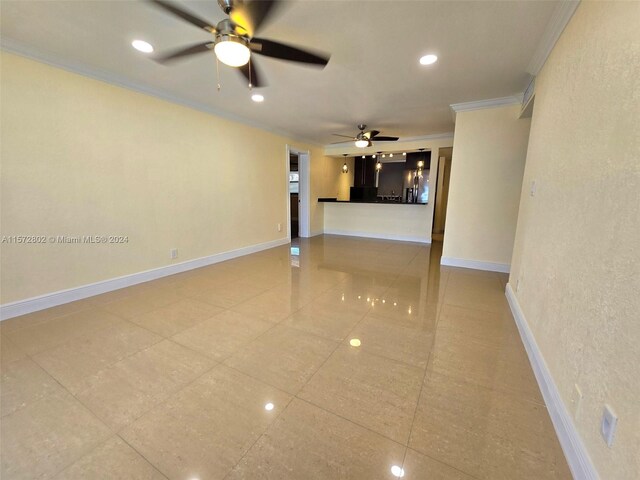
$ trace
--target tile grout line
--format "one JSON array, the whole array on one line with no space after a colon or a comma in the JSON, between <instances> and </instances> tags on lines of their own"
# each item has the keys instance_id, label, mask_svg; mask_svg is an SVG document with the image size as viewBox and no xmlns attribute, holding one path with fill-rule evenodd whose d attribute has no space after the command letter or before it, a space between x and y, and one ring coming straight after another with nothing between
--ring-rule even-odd
<instances>
[{"instance_id":1,"label":"tile grout line","mask_svg":"<svg viewBox=\"0 0 640 480\"><path fill-rule=\"evenodd\" d=\"M121 440L133 450L142 458L156 471L166 479L168 480L169 476L164 474L164 472L156 465L141 452L137 449L131 444L118 432L114 435Z\"/></svg>"},{"instance_id":2,"label":"tile grout line","mask_svg":"<svg viewBox=\"0 0 640 480\"><path fill-rule=\"evenodd\" d=\"M343 344L344 339L348 337L364 319L371 310L370 306L359 320L355 323L353 328L343 338L325 360L304 384L299 388L297 393L293 395L287 406L283 411L281 415L284 413L293 400L294 398L320 409L328 414L333 415L351 424L364 429L374 434L392 442L402 447L405 447L405 457L408 447L408 440L406 446L396 440L392 439L381 433L375 431L367 427L345 417L335 412L333 412L310 401L302 398L298 396L303 389L315 376L327 362ZM275 421L266 429L243 455L242 457L224 478L227 478L230 473L238 466L241 461L249 452L253 447L268 431L275 422ZM381 355L378 355L367 352L375 356L388 360L395 361L394 359L390 359ZM420 368L412 365L409 365L403 362L397 361L399 363L416 368ZM238 370L239 372L249 376L257 381L258 379ZM388 291L391 287L390 284L384 292ZM396 279L401 275L399 274L393 279ZM259 380L263 383L268 383L263 380ZM404 465L404 458L401 464ZM326 338L324 337L317 336L321 338ZM279 388L272 385L275 388ZM234 367L229 367L236 369ZM426 366L425 371L426 373ZM415 411L414 416L415 418Z\"/></svg>"},{"instance_id":3,"label":"tile grout line","mask_svg":"<svg viewBox=\"0 0 640 480\"><path fill-rule=\"evenodd\" d=\"M273 420L267 426L263 432L258 435L254 442L251 443L251 444L240 457L236 463L230 468L223 478L223 480L227 478L236 468L259 441L269 430L286 411L289 407L295 397L296 396L291 396L291 397L284 407L281 412L277 414ZM263 384L272 386L263 382L262 382Z\"/></svg>"},{"instance_id":4,"label":"tile grout line","mask_svg":"<svg viewBox=\"0 0 640 480\"><path fill-rule=\"evenodd\" d=\"M297 393L293 394L287 393L291 395L291 399L288 403L287 406L280 415L284 414L284 413L294 399L303 400L298 397L298 393L306 386L317 373L321 369L340 346L342 342L337 342L337 345L322 363L302 386L298 389ZM241 458L231 469L224 478L227 478L230 473L239 465L242 460L249 452L258 441L267 433L269 429L275 422L275 419L256 440L248 450L243 454ZM265 383L275 388L281 389L269 384L263 380L259 380L263 383ZM256 380L258 380L252 376L248 375ZM246 373L240 372L246 375ZM236 369L234 367L229 367ZM287 319L283 319L283 321Z\"/></svg>"},{"instance_id":5,"label":"tile grout line","mask_svg":"<svg viewBox=\"0 0 640 480\"><path fill-rule=\"evenodd\" d=\"M425 382L429 372L429 364L431 363L433 352L432 348L427 359L427 364L420 387L420 390L414 410L413 416L407 439L403 460L401 465L403 470L406 462L406 457L409 449L415 451L439 463L446 465L451 468L464 474L476 478L474 475L470 475L454 466L433 457L422 452L415 450L409 446L411 439L419 405L423 393ZM437 326L439 322L442 311L441 307L436 316L436 321L434 331L434 344L436 339ZM449 272L447 276L443 290L445 294L448 287L449 279Z\"/></svg>"},{"instance_id":6,"label":"tile grout line","mask_svg":"<svg viewBox=\"0 0 640 480\"><path fill-rule=\"evenodd\" d=\"M125 322L136 326L142 329L150 332L160 337L160 340L142 349L132 353L113 363L112 366L150 348L166 340L179 346L187 349L197 354L214 362L212 366L201 374L184 384L179 386L174 390L169 392L166 396L162 396L148 409L139 416L127 423L127 424L116 430L107 425L100 417L65 386L47 370L34 359L32 355L37 355L53 349L84 336L85 335L79 335L59 344L53 346L40 352L34 354L30 354L21 347L17 345L24 352L25 356L40 368L64 391L68 394L76 401L92 416L97 420L99 424L105 427L111 434L103 441L98 443L92 448L86 451L69 463L63 466L60 470L56 471L53 475L58 475L65 470L87 455L95 451L99 446L104 445L104 443L115 436L121 439L139 454L156 470L164 476L165 475L156 468L157 467L139 452L122 437L120 433L125 429L145 415L152 409L173 397L178 393L186 388L200 378L213 370L223 364L222 362L218 362L196 351L174 341L169 338L152 331L125 318L120 315L108 311L102 308L102 304L98 305L90 305L87 309L79 310L80 311L61 315L33 325L34 326L43 324L63 317L68 316L85 311L92 307L96 308L100 311L105 312L118 318L124 323ZM152 312L176 303L181 300L175 300L177 301L171 302L163 307L159 307L150 311L142 313L143 314ZM260 335L260 336L282 323L285 319L275 323L267 330ZM110 327L106 326L95 330L98 332L105 330ZM128 296L124 296L123 298L131 298L137 294L133 294ZM263 380L254 379L264 384L266 384ZM263 292L256 295L256 297L260 295L266 292ZM207 320L207 318L198 323L201 323ZM262 433L256 441L262 437ZM37 401L39 402L45 399L44 398ZM31 326L23 327L28 329ZM231 309L223 309L223 311L229 310ZM116 301L123 299L113 300ZM181 295L184 298L188 298ZM21 328L16 330L22 330ZM86 392L86 389L82 390ZM232 469L235 468L235 464ZM299 308L296 312L301 309ZM10 341L14 342L9 338ZM100 372L104 370L103 368ZM79 394L83 392L78 392ZM276 387L275 388L280 389Z\"/></svg>"},{"instance_id":7,"label":"tile grout line","mask_svg":"<svg viewBox=\"0 0 640 480\"><path fill-rule=\"evenodd\" d=\"M307 403L328 413L366 430L374 434L393 442L401 446L406 446L384 435L358 423L348 419L336 413L298 396L303 389L316 375L335 353L343 344L344 339L348 337L364 319L371 310L370 306L356 323L352 329L343 337L342 341L338 342L336 346L333 350L322 363L302 386L298 389L297 393L292 395L292 400L286 405L289 406L294 398ZM271 424L258 438L247 451L243 455L241 459L231 470L225 477L226 478L233 469L235 469L242 459L267 432L271 426ZM267 384L275 388L280 389L280 388L252 376L233 367L230 367L250 377ZM395 361L394 359L390 359L381 355L371 354L377 357L387 360ZM304 332L307 333L326 340L326 338L309 332ZM399 361L397 362L415 368L420 368ZM386 292L391 288L391 284L383 291ZM394 278L395 281L401 274L397 274ZM281 323L292 315L282 320Z\"/></svg>"},{"instance_id":8,"label":"tile grout line","mask_svg":"<svg viewBox=\"0 0 640 480\"><path fill-rule=\"evenodd\" d=\"M59 470L56 471L52 476L52 478L56 476L85 456L94 451L101 445L102 445L116 433L99 417L89 408L83 403L70 391L46 370L32 358L29 354L25 352L26 357L32 361L48 375L53 381L59 385L62 390L68 394L97 421L109 431L110 435L103 441L98 442L94 447L86 451L69 463L65 465ZM36 404L46 400L49 395L38 400ZM12 412L10 416L16 412Z\"/></svg>"},{"instance_id":9,"label":"tile grout line","mask_svg":"<svg viewBox=\"0 0 640 480\"><path fill-rule=\"evenodd\" d=\"M404 457L402 461L402 468L404 469L407 454L409 450L415 451L424 456L449 467L465 475L475 479L479 479L475 475L466 472L450 464L423 452L414 449L409 446L410 444L418 408L423 394L424 387L429 371L429 366L432 362L433 348L429 354L418 398L414 411L413 417L407 440ZM442 308L440 308L437 314L434 332L434 344L436 339L437 328L442 312ZM444 299L444 295L449 285L449 272L447 272L447 276L443 290L443 301Z\"/></svg>"}]
</instances>

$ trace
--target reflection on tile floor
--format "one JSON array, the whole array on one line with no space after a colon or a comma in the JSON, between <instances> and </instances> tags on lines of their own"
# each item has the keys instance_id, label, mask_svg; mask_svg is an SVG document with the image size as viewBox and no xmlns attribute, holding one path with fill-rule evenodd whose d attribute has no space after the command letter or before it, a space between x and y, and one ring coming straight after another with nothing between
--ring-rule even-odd
<instances>
[{"instance_id":1,"label":"reflection on tile floor","mask_svg":"<svg viewBox=\"0 0 640 480\"><path fill-rule=\"evenodd\" d=\"M288 245L2 322L0 326L1 356L1 478L6 479L248 479L526 479L567 479L571 477L504 297L506 275L439 266L441 244L424 245L321 235L300 243L293 257Z\"/></svg>"}]
</instances>

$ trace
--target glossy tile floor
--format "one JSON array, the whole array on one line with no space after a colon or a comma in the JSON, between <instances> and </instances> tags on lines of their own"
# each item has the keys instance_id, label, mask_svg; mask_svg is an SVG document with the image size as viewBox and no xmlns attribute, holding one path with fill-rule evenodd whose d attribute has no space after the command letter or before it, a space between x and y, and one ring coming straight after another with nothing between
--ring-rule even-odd
<instances>
[{"instance_id":1,"label":"glossy tile floor","mask_svg":"<svg viewBox=\"0 0 640 480\"><path fill-rule=\"evenodd\" d=\"M299 249L282 247L6 321L1 323L1 479L72 479L392 479L404 475L404 479L567 479L571 478L504 297L506 275L439 266L440 244L426 245L326 236L300 241Z\"/></svg>"}]
</instances>

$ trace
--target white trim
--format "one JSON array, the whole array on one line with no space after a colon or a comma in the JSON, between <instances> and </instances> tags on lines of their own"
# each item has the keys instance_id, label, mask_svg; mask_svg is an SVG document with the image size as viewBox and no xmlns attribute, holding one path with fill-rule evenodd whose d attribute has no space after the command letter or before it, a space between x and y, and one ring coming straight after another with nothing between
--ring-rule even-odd
<instances>
[{"instance_id":1,"label":"white trim","mask_svg":"<svg viewBox=\"0 0 640 480\"><path fill-rule=\"evenodd\" d=\"M314 146L321 147L320 143L283 130L278 129L207 105L184 98L159 88L151 87L141 83L130 80L123 76L88 66L79 62L70 61L56 55L38 50L6 37L0 37L0 47L3 51L20 56L96 80L157 98L166 101L222 118L265 131L283 137L297 140Z\"/></svg>"},{"instance_id":2,"label":"white trim","mask_svg":"<svg viewBox=\"0 0 640 480\"><path fill-rule=\"evenodd\" d=\"M554 46L575 12L581 0L564 0L558 3L551 17L539 42L535 52L528 65L527 72L536 77L544 65Z\"/></svg>"},{"instance_id":3,"label":"white trim","mask_svg":"<svg viewBox=\"0 0 640 480\"><path fill-rule=\"evenodd\" d=\"M65 290L55 292L27 299L0 305L0 321L82 299L153 280L163 277L206 266L249 254L287 244L290 242L287 238L283 238L263 243L252 245L204 257L106 280Z\"/></svg>"},{"instance_id":4,"label":"white trim","mask_svg":"<svg viewBox=\"0 0 640 480\"><path fill-rule=\"evenodd\" d=\"M598 480L599 476L592 462L579 434L563 401L538 345L510 284L506 285L506 296L522 340L526 350L532 367L560 443L573 476L576 480Z\"/></svg>"},{"instance_id":5,"label":"white trim","mask_svg":"<svg viewBox=\"0 0 640 480\"><path fill-rule=\"evenodd\" d=\"M427 244L431 244L431 239L420 236L401 235L380 233L364 232L348 230L334 229L325 229L323 234L331 235L348 236L364 238L368 238L388 240L410 242Z\"/></svg>"},{"instance_id":6,"label":"white trim","mask_svg":"<svg viewBox=\"0 0 640 480\"><path fill-rule=\"evenodd\" d=\"M289 174L290 176L291 152L290 145L286 143L285 147L286 155L285 161L286 179L286 225L287 238L290 243L291 241L291 198L290 185Z\"/></svg>"},{"instance_id":7,"label":"white trim","mask_svg":"<svg viewBox=\"0 0 640 480\"><path fill-rule=\"evenodd\" d=\"M298 152L299 184L300 186L299 201L299 230L298 235L302 238L306 238L310 237L311 219L310 221L311 201L311 185L310 181L311 167L311 155L310 151L306 151L302 152Z\"/></svg>"},{"instance_id":8,"label":"white trim","mask_svg":"<svg viewBox=\"0 0 640 480\"><path fill-rule=\"evenodd\" d=\"M311 154L310 150L301 150L291 145L287 144L286 148L287 154L287 161L286 168L288 177L290 166L290 156L292 153L298 155L299 191L298 224L298 236L302 238L307 238L313 236L310 232L311 218L310 220L311 202L310 187L311 158ZM290 197L287 184L287 209L288 237L291 241L291 222Z\"/></svg>"},{"instance_id":9,"label":"white trim","mask_svg":"<svg viewBox=\"0 0 640 480\"><path fill-rule=\"evenodd\" d=\"M462 112L493 108L516 104L522 105L523 93L518 93L520 94L510 96L497 98L473 101L453 104L450 105L454 121L455 121L455 117L458 112Z\"/></svg>"},{"instance_id":10,"label":"white trim","mask_svg":"<svg viewBox=\"0 0 640 480\"><path fill-rule=\"evenodd\" d=\"M481 270L505 273L510 273L510 264L481 261L441 256L441 265L474 269Z\"/></svg>"}]
</instances>

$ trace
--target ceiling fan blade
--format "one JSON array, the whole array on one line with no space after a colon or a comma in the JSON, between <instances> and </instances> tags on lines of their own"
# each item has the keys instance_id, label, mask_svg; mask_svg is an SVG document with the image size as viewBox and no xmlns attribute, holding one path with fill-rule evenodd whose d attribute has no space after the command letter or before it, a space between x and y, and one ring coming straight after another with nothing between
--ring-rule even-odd
<instances>
[{"instance_id":1,"label":"ceiling fan blade","mask_svg":"<svg viewBox=\"0 0 640 480\"><path fill-rule=\"evenodd\" d=\"M151 3L180 18L195 26L203 29L212 33L216 31L215 27L209 24L209 23L193 14L179 8L170 2L159 0L150 0Z\"/></svg>"},{"instance_id":2,"label":"ceiling fan blade","mask_svg":"<svg viewBox=\"0 0 640 480\"><path fill-rule=\"evenodd\" d=\"M265 86L261 78L263 75L259 74L254 61L250 60L250 62L245 65L237 68L238 70L250 84L254 87L261 87Z\"/></svg>"},{"instance_id":3,"label":"ceiling fan blade","mask_svg":"<svg viewBox=\"0 0 640 480\"><path fill-rule=\"evenodd\" d=\"M249 36L254 36L269 17L273 15L274 9L280 2L279 0L255 0L253 1L247 1L234 5L233 9L230 14L230 18L236 23L246 30Z\"/></svg>"},{"instance_id":4,"label":"ceiling fan blade","mask_svg":"<svg viewBox=\"0 0 640 480\"><path fill-rule=\"evenodd\" d=\"M380 132L376 130L371 130L373 131L365 132L364 131L364 136L369 139L372 139L380 133Z\"/></svg>"},{"instance_id":5,"label":"ceiling fan blade","mask_svg":"<svg viewBox=\"0 0 640 480\"><path fill-rule=\"evenodd\" d=\"M331 145L338 144L351 143L351 141L341 141L339 142L335 142L331 143Z\"/></svg>"},{"instance_id":6,"label":"ceiling fan blade","mask_svg":"<svg viewBox=\"0 0 640 480\"><path fill-rule=\"evenodd\" d=\"M372 140L373 138L374 137L380 133L378 130L372 130L369 132L364 132L361 134L365 136L363 137L369 140Z\"/></svg>"},{"instance_id":7,"label":"ceiling fan blade","mask_svg":"<svg viewBox=\"0 0 640 480\"><path fill-rule=\"evenodd\" d=\"M399 137L383 136L377 136L371 140L376 141L395 141L399 140Z\"/></svg>"},{"instance_id":8,"label":"ceiling fan blade","mask_svg":"<svg viewBox=\"0 0 640 480\"><path fill-rule=\"evenodd\" d=\"M339 134L335 134L335 133L331 135L347 138L354 140L355 140L355 137L351 136L343 135Z\"/></svg>"},{"instance_id":9,"label":"ceiling fan blade","mask_svg":"<svg viewBox=\"0 0 640 480\"><path fill-rule=\"evenodd\" d=\"M326 66L330 58L330 55L324 55L316 54L291 46L281 43L264 39L257 38L253 38L250 43L250 49L256 53L275 58L291 61L315 65Z\"/></svg>"},{"instance_id":10,"label":"ceiling fan blade","mask_svg":"<svg viewBox=\"0 0 640 480\"><path fill-rule=\"evenodd\" d=\"M208 52L213 48L214 44L213 42L206 42L192 45L176 50L166 54L154 57L154 60L162 64L169 63L176 60L192 55L200 53Z\"/></svg>"}]
</instances>

